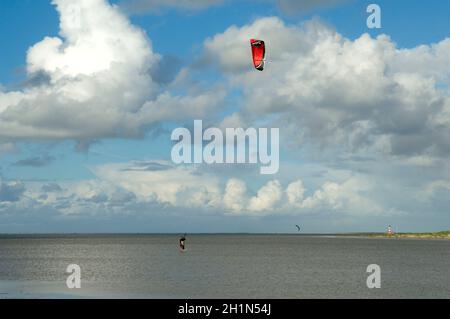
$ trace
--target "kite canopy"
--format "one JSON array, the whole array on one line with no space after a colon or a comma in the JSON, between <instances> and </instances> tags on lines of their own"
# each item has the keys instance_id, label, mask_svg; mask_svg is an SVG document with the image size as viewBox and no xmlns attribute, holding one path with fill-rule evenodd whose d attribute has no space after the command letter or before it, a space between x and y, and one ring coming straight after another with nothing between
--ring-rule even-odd
<instances>
[{"instance_id":1,"label":"kite canopy","mask_svg":"<svg viewBox=\"0 0 450 319\"><path fill-rule=\"evenodd\" d=\"M253 59L253 63L255 68L260 71L264 71L265 61L265 57L266 51L265 46L265 42L261 40L252 39L250 40L251 46Z\"/></svg>"}]
</instances>

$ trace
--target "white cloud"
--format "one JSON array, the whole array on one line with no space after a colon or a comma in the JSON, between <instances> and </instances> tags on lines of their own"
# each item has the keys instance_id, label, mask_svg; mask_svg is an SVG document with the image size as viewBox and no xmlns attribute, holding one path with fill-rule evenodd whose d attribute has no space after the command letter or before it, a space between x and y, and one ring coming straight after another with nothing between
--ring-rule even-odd
<instances>
[{"instance_id":1,"label":"white cloud","mask_svg":"<svg viewBox=\"0 0 450 319\"><path fill-rule=\"evenodd\" d=\"M195 209L198 213L214 211L218 214L247 216L287 215L328 213L356 216L360 215L389 213L389 209L384 210L369 197L372 186L361 178L351 178L341 183L328 181L309 195L301 180L294 181L285 187L277 180L269 180L255 192L251 192L245 181L237 178L230 178L226 180L210 172L205 174L199 167L189 166L176 166L164 161L117 163L100 165L91 169L96 178L74 182L70 181L50 184L43 182L13 182L1 183L0 192L1 210L7 208L12 211L11 204L32 210L43 208L51 209L63 215L80 215L125 214L130 210L137 215L136 207L156 207L158 213L176 210Z\"/></svg>"},{"instance_id":2,"label":"white cloud","mask_svg":"<svg viewBox=\"0 0 450 319\"><path fill-rule=\"evenodd\" d=\"M122 66L123 71L133 74L138 74L157 61L159 57L153 52L150 44L143 31L135 27L115 8L102 0L81 0L76 2L64 0L55 0L54 2L60 14L60 38L46 38L29 49L27 59L27 69L29 73L42 71L51 75L52 83L64 78L73 78L80 75L91 76L111 69L115 65Z\"/></svg>"},{"instance_id":3,"label":"white cloud","mask_svg":"<svg viewBox=\"0 0 450 319\"><path fill-rule=\"evenodd\" d=\"M219 182L214 176L201 174L192 167L174 166L165 162L158 162L157 169L152 165L148 166L147 163L140 163L108 164L100 166L94 169L94 173L102 180L133 193L140 200L145 202L156 201L163 204L168 204L174 206L191 206L198 207L217 206L220 197Z\"/></svg>"},{"instance_id":4,"label":"white cloud","mask_svg":"<svg viewBox=\"0 0 450 319\"><path fill-rule=\"evenodd\" d=\"M326 182L321 189L315 191L313 195L301 202L300 207L307 209L321 210L322 209L328 209L332 211L343 211L352 215L374 215L387 214L388 210L383 208L377 203L366 196L367 193L371 188L368 183L357 178L352 178L341 184L330 182Z\"/></svg>"},{"instance_id":5,"label":"white cloud","mask_svg":"<svg viewBox=\"0 0 450 319\"><path fill-rule=\"evenodd\" d=\"M300 25L287 25L277 17L260 18L242 27L232 26L204 42L205 58L221 69L233 85L243 89L244 101L240 116L248 122L275 118L289 141L303 144L311 142L317 145L331 147L338 144L343 152L352 152L390 154L405 156L448 156L450 152L450 143L447 137L450 133L450 91L447 84L450 74L450 38L437 43L410 49L398 49L388 36L382 35L374 39L365 33L355 40L347 39L331 28L316 20ZM254 72L251 63L248 40L253 37L264 39L267 45L267 66L264 72Z\"/></svg>"},{"instance_id":6,"label":"white cloud","mask_svg":"<svg viewBox=\"0 0 450 319\"><path fill-rule=\"evenodd\" d=\"M275 180L269 182L259 189L256 195L249 200L248 210L253 211L267 211L271 210L276 209L276 205L278 204L282 198L283 192L280 182Z\"/></svg>"},{"instance_id":7,"label":"white cloud","mask_svg":"<svg viewBox=\"0 0 450 319\"><path fill-rule=\"evenodd\" d=\"M248 200L247 197L247 187L245 183L241 180L234 178L228 180L226 186L223 201L225 207L230 210L234 212L239 212L245 209Z\"/></svg>"},{"instance_id":8,"label":"white cloud","mask_svg":"<svg viewBox=\"0 0 450 319\"><path fill-rule=\"evenodd\" d=\"M304 187L302 181L299 180L288 185L287 190L286 188L286 193L288 200L289 204L294 206L294 207L303 201L306 189Z\"/></svg>"},{"instance_id":9,"label":"white cloud","mask_svg":"<svg viewBox=\"0 0 450 319\"><path fill-rule=\"evenodd\" d=\"M253 196L249 191L245 181L235 178L231 178L227 180L222 190L220 178L212 173L204 173L200 169L190 166L174 166L166 162L160 162L144 163L126 163L101 165L93 170L99 179L136 195L139 200L150 202L154 201L176 207L192 207L222 210L236 214L269 215L279 213L304 213L330 210L346 214L356 214L383 213L382 209L365 195L372 187L361 178L351 178L342 183L327 182L310 196L305 196L306 191L301 180L293 182L284 189L278 180L272 180L263 185Z\"/></svg>"},{"instance_id":10,"label":"white cloud","mask_svg":"<svg viewBox=\"0 0 450 319\"><path fill-rule=\"evenodd\" d=\"M196 92L192 95L175 96L163 90L161 86L153 80L150 74L161 58L152 48L150 41L142 30L132 25L120 11L105 0L82 0L74 2L69 0L53 0L60 15L60 37L46 38L34 45L28 50L27 61L27 74L31 78L44 74L47 81L24 89L20 91L0 92L0 138L9 139L17 138L32 139L74 139L85 140L108 137L135 137L141 135L145 129L155 123L202 115L208 110L218 105L223 94L218 89L214 94L210 92Z\"/></svg>"}]
</instances>

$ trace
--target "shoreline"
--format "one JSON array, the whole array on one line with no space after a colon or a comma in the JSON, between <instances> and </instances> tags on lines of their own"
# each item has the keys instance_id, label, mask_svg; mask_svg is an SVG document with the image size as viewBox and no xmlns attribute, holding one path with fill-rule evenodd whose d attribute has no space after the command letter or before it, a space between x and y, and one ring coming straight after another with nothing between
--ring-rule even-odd
<instances>
[{"instance_id":1,"label":"shoreline","mask_svg":"<svg viewBox=\"0 0 450 319\"><path fill-rule=\"evenodd\" d=\"M362 237L373 238L381 238L404 239L450 239L450 231L441 231L443 232L421 233L396 233L392 234L382 233L357 233L359 234L353 233L339 234L336 236L343 236L341 237L350 236Z\"/></svg>"},{"instance_id":2,"label":"shoreline","mask_svg":"<svg viewBox=\"0 0 450 319\"><path fill-rule=\"evenodd\" d=\"M440 231L442 232L418 233L396 233L392 234L371 232L359 232L337 233L191 233L190 236L288 236L311 237L334 237L373 238L385 238L424 239L450 239L450 231ZM72 238L95 237L103 238L108 237L118 237L151 236L177 236L180 234L170 233L66 233L28 234L0 233L0 239L17 239L48 238L52 239L61 238Z\"/></svg>"}]
</instances>

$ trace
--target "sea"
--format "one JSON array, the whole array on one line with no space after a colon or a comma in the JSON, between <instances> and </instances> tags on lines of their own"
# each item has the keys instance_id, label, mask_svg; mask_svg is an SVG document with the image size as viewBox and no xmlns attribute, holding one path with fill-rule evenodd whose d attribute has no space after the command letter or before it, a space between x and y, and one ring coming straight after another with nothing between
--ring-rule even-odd
<instances>
[{"instance_id":1,"label":"sea","mask_svg":"<svg viewBox=\"0 0 450 319\"><path fill-rule=\"evenodd\" d=\"M188 234L186 238L186 252L181 252L178 245L179 235L175 234L147 235L104 234L100 235L0 235L0 298L51 298L60 299L85 298L144 299L231 298L279 298L288 299L323 298L450 298L450 240L441 239L400 239L321 235L227 234ZM80 288L69 288L66 281L73 273L66 272L69 265L79 265ZM377 281L379 288L372 286Z\"/></svg>"}]
</instances>

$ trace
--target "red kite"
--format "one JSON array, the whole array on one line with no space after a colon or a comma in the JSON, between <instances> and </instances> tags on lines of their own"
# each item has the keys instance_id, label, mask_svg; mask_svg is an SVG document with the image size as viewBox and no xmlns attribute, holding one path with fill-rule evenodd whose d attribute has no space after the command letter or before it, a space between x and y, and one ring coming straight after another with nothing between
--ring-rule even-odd
<instances>
[{"instance_id":1,"label":"red kite","mask_svg":"<svg viewBox=\"0 0 450 319\"><path fill-rule=\"evenodd\" d=\"M251 46L253 59L253 63L255 68L260 71L264 71L265 61L265 55L266 53L265 42L261 40L252 39L250 40Z\"/></svg>"}]
</instances>

